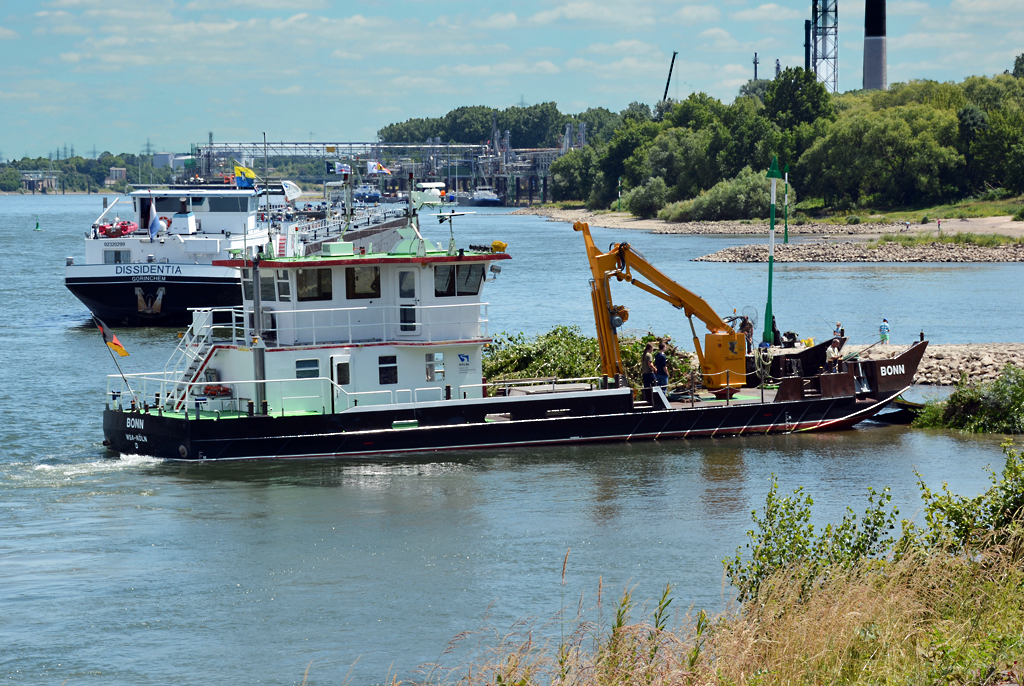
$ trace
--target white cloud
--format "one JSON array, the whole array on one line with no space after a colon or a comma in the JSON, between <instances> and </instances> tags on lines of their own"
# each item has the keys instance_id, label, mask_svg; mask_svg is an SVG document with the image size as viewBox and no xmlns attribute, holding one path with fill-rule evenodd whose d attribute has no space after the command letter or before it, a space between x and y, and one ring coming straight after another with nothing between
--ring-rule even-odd
<instances>
[{"instance_id":1,"label":"white cloud","mask_svg":"<svg viewBox=\"0 0 1024 686\"><path fill-rule=\"evenodd\" d=\"M314 10L329 7L329 3L324 0L193 0L185 5L184 9L190 11L205 11L209 12L226 9L247 8L271 10Z\"/></svg>"},{"instance_id":2,"label":"white cloud","mask_svg":"<svg viewBox=\"0 0 1024 686\"><path fill-rule=\"evenodd\" d=\"M531 63L523 61L511 61L492 64L479 64L475 65L463 64L444 69L445 72L450 71L462 76L477 77L507 77L519 74L557 74L561 71L556 65L549 61L544 60Z\"/></svg>"},{"instance_id":3,"label":"white cloud","mask_svg":"<svg viewBox=\"0 0 1024 686\"><path fill-rule=\"evenodd\" d=\"M654 45L640 40L633 39L619 41L611 45L600 43L592 44L580 52L607 55L614 55L631 54L635 55L654 54L661 54L661 49Z\"/></svg>"},{"instance_id":4,"label":"white cloud","mask_svg":"<svg viewBox=\"0 0 1024 686\"><path fill-rule=\"evenodd\" d=\"M673 18L684 23L710 22L719 20L721 16L721 12L717 7L710 5L693 5L682 7L673 14Z\"/></svg>"},{"instance_id":5,"label":"white cloud","mask_svg":"<svg viewBox=\"0 0 1024 686\"><path fill-rule=\"evenodd\" d=\"M520 24L516 13L497 13L488 17L479 19L472 22L472 26L479 29L500 30L506 30L514 28Z\"/></svg>"},{"instance_id":6,"label":"white cloud","mask_svg":"<svg viewBox=\"0 0 1024 686\"><path fill-rule=\"evenodd\" d=\"M931 11L931 7L928 3L917 0L895 0L892 2L887 3L886 11L889 16L922 16Z\"/></svg>"},{"instance_id":7,"label":"white cloud","mask_svg":"<svg viewBox=\"0 0 1024 686\"><path fill-rule=\"evenodd\" d=\"M537 13L530 18L531 23L539 25L545 25L561 21L579 24L598 24L616 26L648 26L655 23L649 11L641 6L635 5L625 8L621 5L617 4L607 6L590 2L572 2L552 9Z\"/></svg>"},{"instance_id":8,"label":"white cloud","mask_svg":"<svg viewBox=\"0 0 1024 686\"><path fill-rule=\"evenodd\" d=\"M799 11L791 8L785 8L775 3L762 4L756 8L742 10L735 12L730 15L734 20L761 22L791 20L803 18L803 14Z\"/></svg>"},{"instance_id":9,"label":"white cloud","mask_svg":"<svg viewBox=\"0 0 1024 686\"><path fill-rule=\"evenodd\" d=\"M10 29L0 26L0 40L7 39L14 39L18 37L18 34L14 31Z\"/></svg>"},{"instance_id":10,"label":"white cloud","mask_svg":"<svg viewBox=\"0 0 1024 686\"><path fill-rule=\"evenodd\" d=\"M73 63L77 63L81 61L81 53L70 52L68 53L60 53L60 59L65 62Z\"/></svg>"},{"instance_id":11,"label":"white cloud","mask_svg":"<svg viewBox=\"0 0 1024 686\"><path fill-rule=\"evenodd\" d=\"M265 86L261 88L262 92L266 94L283 96L292 95L296 95L302 92L303 89L301 85L297 84L281 88L274 88Z\"/></svg>"}]
</instances>

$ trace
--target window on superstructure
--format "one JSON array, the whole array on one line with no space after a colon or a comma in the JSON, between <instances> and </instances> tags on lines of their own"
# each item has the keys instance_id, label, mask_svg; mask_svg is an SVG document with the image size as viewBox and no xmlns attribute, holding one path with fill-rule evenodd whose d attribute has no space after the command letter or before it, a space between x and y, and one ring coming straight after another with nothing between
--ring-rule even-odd
<instances>
[{"instance_id":1,"label":"window on superstructure","mask_svg":"<svg viewBox=\"0 0 1024 686\"><path fill-rule=\"evenodd\" d=\"M480 290L480 285L484 275L484 264L474 264L458 265L456 271L456 291L458 296L469 295L478 295Z\"/></svg>"},{"instance_id":2,"label":"window on superstructure","mask_svg":"<svg viewBox=\"0 0 1024 686\"><path fill-rule=\"evenodd\" d=\"M288 280L288 274L287 270L277 270L277 285L279 300L283 302L290 302L290 283Z\"/></svg>"},{"instance_id":3,"label":"window on superstructure","mask_svg":"<svg viewBox=\"0 0 1024 686\"><path fill-rule=\"evenodd\" d=\"M444 357L443 353L425 353L426 371L426 381L431 382L444 380Z\"/></svg>"},{"instance_id":4,"label":"window on superstructure","mask_svg":"<svg viewBox=\"0 0 1024 686\"><path fill-rule=\"evenodd\" d=\"M275 282L274 273L267 274L261 273L261 301L275 301L276 299Z\"/></svg>"},{"instance_id":5,"label":"window on superstructure","mask_svg":"<svg viewBox=\"0 0 1024 686\"><path fill-rule=\"evenodd\" d=\"M299 269L296 273L296 282L297 300L300 302L333 300L332 271L329 267L319 269Z\"/></svg>"},{"instance_id":6,"label":"window on superstructure","mask_svg":"<svg viewBox=\"0 0 1024 686\"><path fill-rule=\"evenodd\" d=\"M447 297L475 295L479 294L480 288L484 273L484 266L480 264L469 264L465 265L444 265L436 266L434 282L435 297Z\"/></svg>"},{"instance_id":7,"label":"window on superstructure","mask_svg":"<svg viewBox=\"0 0 1024 686\"><path fill-rule=\"evenodd\" d=\"M392 385L398 383L398 377L397 356L379 356L379 381L380 385Z\"/></svg>"},{"instance_id":8,"label":"window on superstructure","mask_svg":"<svg viewBox=\"0 0 1024 686\"><path fill-rule=\"evenodd\" d=\"M336 384L340 386L347 385L350 383L350 362L340 362L336 364Z\"/></svg>"},{"instance_id":9,"label":"window on superstructure","mask_svg":"<svg viewBox=\"0 0 1024 686\"><path fill-rule=\"evenodd\" d=\"M104 250L104 264L114 264L131 263L131 250Z\"/></svg>"},{"instance_id":10,"label":"window on superstructure","mask_svg":"<svg viewBox=\"0 0 1024 686\"><path fill-rule=\"evenodd\" d=\"M240 212L244 213L249 211L249 198L245 196L231 196L225 197L209 196L209 212L227 212L236 213ZM160 206L158 200L158 210Z\"/></svg>"},{"instance_id":11,"label":"window on superstructure","mask_svg":"<svg viewBox=\"0 0 1024 686\"><path fill-rule=\"evenodd\" d=\"M320 376L319 371L319 359L306 359L302 360L296 360L296 379L311 378L316 378Z\"/></svg>"},{"instance_id":12,"label":"window on superstructure","mask_svg":"<svg viewBox=\"0 0 1024 686\"><path fill-rule=\"evenodd\" d=\"M180 202L178 197L157 197L155 200L158 215L173 214L177 213L180 208Z\"/></svg>"},{"instance_id":13,"label":"window on superstructure","mask_svg":"<svg viewBox=\"0 0 1024 686\"><path fill-rule=\"evenodd\" d=\"M379 267L347 267L345 271L346 285L346 299L372 299L381 297L380 274Z\"/></svg>"}]
</instances>

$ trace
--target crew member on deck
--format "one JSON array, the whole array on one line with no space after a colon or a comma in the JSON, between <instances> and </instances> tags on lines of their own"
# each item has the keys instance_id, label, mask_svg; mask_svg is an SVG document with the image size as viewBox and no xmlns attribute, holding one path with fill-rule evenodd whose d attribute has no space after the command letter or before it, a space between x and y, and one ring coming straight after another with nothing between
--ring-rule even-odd
<instances>
[{"instance_id":1,"label":"crew member on deck","mask_svg":"<svg viewBox=\"0 0 1024 686\"><path fill-rule=\"evenodd\" d=\"M826 359L827 363L826 367L826 371L830 373L834 373L838 371L838 365L842 358L842 355L839 346L840 342L838 338L834 338L830 346L826 352Z\"/></svg>"}]
</instances>

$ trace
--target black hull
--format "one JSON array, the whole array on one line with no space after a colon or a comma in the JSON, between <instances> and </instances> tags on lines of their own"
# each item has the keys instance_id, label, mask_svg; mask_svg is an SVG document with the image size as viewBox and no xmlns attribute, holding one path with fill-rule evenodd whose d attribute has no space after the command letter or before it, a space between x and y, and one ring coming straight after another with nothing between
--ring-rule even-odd
<instances>
[{"instance_id":1,"label":"black hull","mask_svg":"<svg viewBox=\"0 0 1024 686\"><path fill-rule=\"evenodd\" d=\"M851 396L770 403L739 404L651 411L624 411L578 416L425 426L404 429L366 428L357 412L285 417L260 416L235 419L183 419L115 410L104 411L104 442L111 450L125 454L140 454L169 459L195 461L314 458L361 459L372 456L392 461L401 460L403 455L433 451L600 442L649 440L842 430L872 416L899 393L895 392L881 399L858 400ZM409 418L414 410L394 410L394 419Z\"/></svg>"},{"instance_id":2,"label":"black hull","mask_svg":"<svg viewBox=\"0 0 1024 686\"><path fill-rule=\"evenodd\" d=\"M171 327L188 326L192 321L191 308L228 308L242 306L242 294L239 278L193 277L177 279L171 277L158 281L133 281L131 276L115 279L103 277L89 278L66 278L65 285L91 312L111 326L148 326Z\"/></svg>"}]
</instances>

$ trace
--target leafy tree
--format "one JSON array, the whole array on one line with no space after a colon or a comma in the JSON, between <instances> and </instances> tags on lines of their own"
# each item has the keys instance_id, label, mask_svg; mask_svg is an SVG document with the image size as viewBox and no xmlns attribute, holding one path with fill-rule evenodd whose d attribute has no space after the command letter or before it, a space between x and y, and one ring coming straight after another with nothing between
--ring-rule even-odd
<instances>
[{"instance_id":1,"label":"leafy tree","mask_svg":"<svg viewBox=\"0 0 1024 686\"><path fill-rule=\"evenodd\" d=\"M659 122L663 121L666 116L671 113L676 103L676 101L672 98L668 98L668 99L660 101L655 105L653 113L653 120Z\"/></svg>"},{"instance_id":2,"label":"leafy tree","mask_svg":"<svg viewBox=\"0 0 1024 686\"><path fill-rule=\"evenodd\" d=\"M959 85L952 83L942 83L931 80L913 80L906 83L897 83L890 85L889 89L884 91L873 91L869 93L871 106L877 110L893 107L914 104L926 104L941 109L958 110L968 105L968 98L963 88Z\"/></svg>"},{"instance_id":3,"label":"leafy tree","mask_svg":"<svg viewBox=\"0 0 1024 686\"><path fill-rule=\"evenodd\" d=\"M576 115L570 115L566 118L577 124L586 123L588 141L595 143L609 141L614 133L623 123L623 119L620 115L602 107L596 108L590 108L583 112Z\"/></svg>"},{"instance_id":4,"label":"leafy tree","mask_svg":"<svg viewBox=\"0 0 1024 686\"><path fill-rule=\"evenodd\" d=\"M763 103L768 87L772 80L764 79L751 79L740 87L737 98L755 98L759 101Z\"/></svg>"},{"instance_id":5,"label":"leafy tree","mask_svg":"<svg viewBox=\"0 0 1024 686\"><path fill-rule=\"evenodd\" d=\"M631 120L637 122L646 122L652 120L652 113L650 107L644 103L633 101L620 114L624 120Z\"/></svg>"},{"instance_id":6,"label":"leafy tree","mask_svg":"<svg viewBox=\"0 0 1024 686\"><path fill-rule=\"evenodd\" d=\"M651 121L639 122L633 119L627 119L623 126L615 132L600 163L601 177L596 179L588 203L590 207L606 208L615 196L619 177L624 177L626 170L626 161L639 148L649 145L660 131L659 125ZM644 179L639 177L633 181L634 186L640 184Z\"/></svg>"},{"instance_id":7,"label":"leafy tree","mask_svg":"<svg viewBox=\"0 0 1024 686\"><path fill-rule=\"evenodd\" d=\"M1024 79L1024 53L1016 57L1014 62L1014 66L1012 71L1012 75L1016 78L1020 79Z\"/></svg>"},{"instance_id":8,"label":"leafy tree","mask_svg":"<svg viewBox=\"0 0 1024 686\"><path fill-rule=\"evenodd\" d=\"M762 218L767 217L770 211L770 184L766 177L766 172L755 172L746 166L734 179L719 182L709 190L690 200L669 205L657 216L668 221L711 221ZM790 202L796 204L796 193L791 183L790 194Z\"/></svg>"},{"instance_id":9,"label":"leafy tree","mask_svg":"<svg viewBox=\"0 0 1024 686\"><path fill-rule=\"evenodd\" d=\"M981 132L988 128L988 117L986 113L974 105L969 105L960 109L957 115L959 127L959 149L965 159L965 174L969 186L976 187L974 176L972 147Z\"/></svg>"},{"instance_id":10,"label":"leafy tree","mask_svg":"<svg viewBox=\"0 0 1024 686\"><path fill-rule=\"evenodd\" d=\"M684 100L675 106L672 113L667 119L670 126L677 127L683 127L698 130L712 125L725 119L728 108L717 99L702 92L700 93L692 93Z\"/></svg>"},{"instance_id":11,"label":"leafy tree","mask_svg":"<svg viewBox=\"0 0 1024 686\"><path fill-rule=\"evenodd\" d=\"M0 191L7 192L13 192L18 190L22 186L21 175L15 167L5 167L0 173Z\"/></svg>"},{"instance_id":12,"label":"leafy tree","mask_svg":"<svg viewBox=\"0 0 1024 686\"><path fill-rule=\"evenodd\" d=\"M580 149L572 150L553 162L550 168L552 180L552 196L554 200L586 200L590 195L598 169L598 153L593 146L588 145Z\"/></svg>"},{"instance_id":13,"label":"leafy tree","mask_svg":"<svg viewBox=\"0 0 1024 686\"><path fill-rule=\"evenodd\" d=\"M789 129L801 123L811 123L820 118L835 119L835 107L831 97L824 85L818 81L816 75L799 67L788 67L769 84L765 93L764 102L767 117L784 129Z\"/></svg>"},{"instance_id":14,"label":"leafy tree","mask_svg":"<svg viewBox=\"0 0 1024 686\"><path fill-rule=\"evenodd\" d=\"M956 148L958 122L955 113L923 105L913 105L877 111L852 110L843 114L823 138L818 140L800 159L797 181L807 193L834 202L846 198L853 202L859 201L862 195L877 195L880 199L903 205L931 201L953 193L956 173L963 161Z\"/></svg>"},{"instance_id":15,"label":"leafy tree","mask_svg":"<svg viewBox=\"0 0 1024 686\"><path fill-rule=\"evenodd\" d=\"M643 218L654 218L665 205L668 190L664 180L658 176L647 179L643 184L632 190L624 200L627 209L631 214Z\"/></svg>"}]
</instances>

